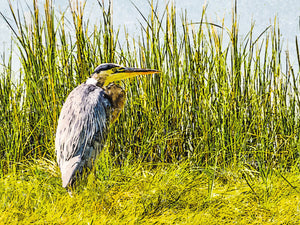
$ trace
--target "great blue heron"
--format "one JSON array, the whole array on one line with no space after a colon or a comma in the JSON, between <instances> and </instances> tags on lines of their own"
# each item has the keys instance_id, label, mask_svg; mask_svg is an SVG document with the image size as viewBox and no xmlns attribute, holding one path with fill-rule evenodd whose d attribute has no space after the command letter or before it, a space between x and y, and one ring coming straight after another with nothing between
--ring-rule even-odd
<instances>
[{"instance_id":1,"label":"great blue heron","mask_svg":"<svg viewBox=\"0 0 300 225\"><path fill-rule=\"evenodd\" d=\"M74 89L67 98L63 106L60 114L56 133L55 146L58 164L61 170L62 186L66 188L71 187L76 179L81 177L83 172L87 167L88 171L92 168L95 161L105 142L108 131L109 125L117 119L124 106L126 97L125 92L121 87L111 82L139 75L148 74L159 73L159 71L150 69L141 69L125 67L116 64L106 63L97 67L91 76L87 81Z\"/></svg>"}]
</instances>

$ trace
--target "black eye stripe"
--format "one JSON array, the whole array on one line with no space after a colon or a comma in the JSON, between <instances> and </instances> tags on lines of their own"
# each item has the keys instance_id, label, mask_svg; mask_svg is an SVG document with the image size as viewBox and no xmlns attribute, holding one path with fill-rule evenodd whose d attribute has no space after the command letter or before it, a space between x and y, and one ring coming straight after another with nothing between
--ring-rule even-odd
<instances>
[{"instance_id":1,"label":"black eye stripe","mask_svg":"<svg viewBox=\"0 0 300 225\"><path fill-rule=\"evenodd\" d=\"M93 73L100 73L101 71L105 71L115 68L116 71L119 67L120 69L120 65L115 64L111 63L104 63L106 64L102 64L97 67L94 71Z\"/></svg>"}]
</instances>

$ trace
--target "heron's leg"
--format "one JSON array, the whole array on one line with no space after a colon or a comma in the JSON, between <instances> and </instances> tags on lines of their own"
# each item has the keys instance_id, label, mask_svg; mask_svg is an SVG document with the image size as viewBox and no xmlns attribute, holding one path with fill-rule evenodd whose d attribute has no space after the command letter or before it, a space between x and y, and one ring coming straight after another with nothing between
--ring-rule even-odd
<instances>
[{"instance_id":1,"label":"heron's leg","mask_svg":"<svg viewBox=\"0 0 300 225\"><path fill-rule=\"evenodd\" d=\"M73 197L73 193L71 189L67 189L67 191L70 197Z\"/></svg>"}]
</instances>

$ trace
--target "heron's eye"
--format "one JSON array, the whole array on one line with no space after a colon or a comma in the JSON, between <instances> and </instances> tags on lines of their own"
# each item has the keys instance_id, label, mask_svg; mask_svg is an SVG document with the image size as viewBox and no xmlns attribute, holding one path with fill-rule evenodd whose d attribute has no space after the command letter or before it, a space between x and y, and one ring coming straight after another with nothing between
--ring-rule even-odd
<instances>
[{"instance_id":1,"label":"heron's eye","mask_svg":"<svg viewBox=\"0 0 300 225\"><path fill-rule=\"evenodd\" d=\"M117 68L113 68L111 69L114 74L117 70Z\"/></svg>"}]
</instances>

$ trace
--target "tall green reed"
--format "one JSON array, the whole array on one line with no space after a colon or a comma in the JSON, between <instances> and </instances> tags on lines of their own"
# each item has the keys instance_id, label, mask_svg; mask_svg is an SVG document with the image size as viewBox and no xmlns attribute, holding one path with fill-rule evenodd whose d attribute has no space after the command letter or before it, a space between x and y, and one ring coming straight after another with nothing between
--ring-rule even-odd
<instances>
[{"instance_id":1,"label":"tall green reed","mask_svg":"<svg viewBox=\"0 0 300 225\"><path fill-rule=\"evenodd\" d=\"M125 33L126 39L122 45L118 37L120 31L113 28L111 4L106 10L103 2L98 1L103 17L99 25L92 26L84 16L84 6L77 2L70 6L74 29L70 31L66 30L64 14L57 18L52 1L45 1L43 16L34 0L30 23L21 16L22 12L11 7L12 23L4 18L14 32L20 55L21 66L20 83L11 83L10 69L4 71L1 77L1 90L5 100L2 116L5 128L0 137L2 160L19 161L30 158L46 157L53 158L55 130L60 109L68 93L77 85L83 82L100 62L113 62L134 66L154 68L163 71L160 75L147 76L124 82L128 97L126 106L118 121L112 127L106 146L119 163L126 159L156 162L172 162L188 159L193 161L197 166L204 167L210 166L221 167L243 163L252 166L262 163L271 166L288 167L297 165L299 154L297 148L299 144L299 105L297 73L289 63L285 72L282 67L282 46L280 38L280 30L276 22L257 37L253 37L253 26L244 39L240 41L237 18L237 9L233 7L231 28L225 28L223 21L221 25L208 23L205 14L205 6L199 16L199 23L190 24L186 14L182 14L179 21L175 5L167 5L163 11L159 12L153 2L148 2L151 10L148 17L142 14L141 33L136 39L130 40L129 35ZM4 112L13 111L14 104L18 105L14 115L8 118ZM295 48L299 51L297 39ZM227 35L229 42L224 43ZM13 87L18 91L10 91Z\"/></svg>"}]
</instances>

